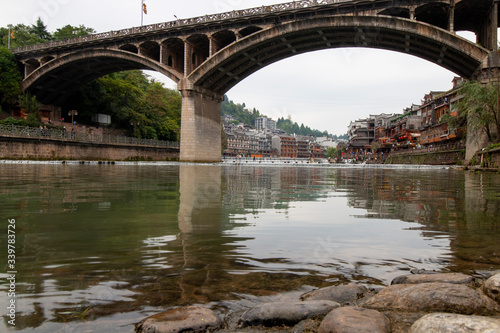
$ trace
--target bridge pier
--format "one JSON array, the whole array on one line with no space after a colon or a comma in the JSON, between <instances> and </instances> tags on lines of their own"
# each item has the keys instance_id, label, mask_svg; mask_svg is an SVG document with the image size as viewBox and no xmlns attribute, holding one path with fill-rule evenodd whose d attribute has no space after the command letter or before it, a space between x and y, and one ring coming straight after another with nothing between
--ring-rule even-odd
<instances>
[{"instance_id":1,"label":"bridge pier","mask_svg":"<svg viewBox=\"0 0 500 333\"><path fill-rule=\"evenodd\" d=\"M178 88L182 96L181 125L180 160L184 162L221 162L221 117L220 112L223 96L193 85L193 84L185 79L179 83Z\"/></svg>"}]
</instances>

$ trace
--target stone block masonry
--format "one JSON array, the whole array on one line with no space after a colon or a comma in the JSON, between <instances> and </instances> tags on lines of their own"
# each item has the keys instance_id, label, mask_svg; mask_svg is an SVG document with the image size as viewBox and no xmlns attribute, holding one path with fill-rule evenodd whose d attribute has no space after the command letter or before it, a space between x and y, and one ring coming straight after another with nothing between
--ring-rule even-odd
<instances>
[{"instance_id":1,"label":"stone block masonry","mask_svg":"<svg viewBox=\"0 0 500 333\"><path fill-rule=\"evenodd\" d=\"M182 94L181 140L180 160L184 162L221 162L221 123L220 110L223 97L205 90L192 86L189 82L183 81L178 87Z\"/></svg>"},{"instance_id":2,"label":"stone block masonry","mask_svg":"<svg viewBox=\"0 0 500 333\"><path fill-rule=\"evenodd\" d=\"M0 158L5 159L25 159L48 160L64 159L75 160L152 160L157 161L174 160L178 160L179 156L179 149L175 148L131 145L127 144L92 143L72 142L59 140L23 138L0 137Z\"/></svg>"},{"instance_id":3,"label":"stone block masonry","mask_svg":"<svg viewBox=\"0 0 500 333\"><path fill-rule=\"evenodd\" d=\"M424 152L420 152L416 151L415 153L397 154L389 155L386 160L384 164L404 164L427 165L453 165L462 163L465 157L465 151L446 151Z\"/></svg>"}]
</instances>

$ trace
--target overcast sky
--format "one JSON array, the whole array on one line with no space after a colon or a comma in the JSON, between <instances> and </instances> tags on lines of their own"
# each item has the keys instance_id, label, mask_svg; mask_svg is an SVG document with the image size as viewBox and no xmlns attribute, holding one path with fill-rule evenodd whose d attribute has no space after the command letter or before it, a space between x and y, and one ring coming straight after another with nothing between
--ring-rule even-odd
<instances>
[{"instance_id":1,"label":"overcast sky","mask_svg":"<svg viewBox=\"0 0 500 333\"><path fill-rule=\"evenodd\" d=\"M420 102L424 95L430 91L445 91L451 89L454 73L419 58L390 51L358 48L343 48L307 53L278 62L255 73L231 89L226 95L236 103L246 103L248 108L255 108L274 119L290 115L294 121L322 131L326 130L333 134L346 134L349 121L380 113L401 113L404 108ZM34 24L40 16L50 32L69 24L77 26L82 24L102 32L132 27L141 25L141 0L23 0L13 1L1 0L4 5L0 13L0 26L4 27L10 24ZM175 16L185 18L279 3L288 1L256 0L145 0L149 12L144 17L144 25L174 20ZM168 88L176 88L175 83L167 78L153 75L163 81Z\"/></svg>"}]
</instances>

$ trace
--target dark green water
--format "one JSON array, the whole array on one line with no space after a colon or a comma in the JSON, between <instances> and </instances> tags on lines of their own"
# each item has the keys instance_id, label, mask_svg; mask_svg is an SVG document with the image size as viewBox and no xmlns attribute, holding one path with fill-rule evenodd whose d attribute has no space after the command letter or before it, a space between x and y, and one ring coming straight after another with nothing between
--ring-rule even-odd
<instances>
[{"instance_id":1,"label":"dark green water","mask_svg":"<svg viewBox=\"0 0 500 333\"><path fill-rule=\"evenodd\" d=\"M500 176L496 174L478 174L446 169L295 167L159 165L53 165L0 164L0 312L3 318L0 331L6 327L18 332L133 332L133 325L149 315L170 307L191 304L210 304L221 312L230 307L243 307L276 294L353 281L368 285L387 285L394 277L418 269L482 274L490 269L500 269ZM7 323L8 290L7 275L7 227L9 219L16 219L16 328L12 329Z\"/></svg>"}]
</instances>

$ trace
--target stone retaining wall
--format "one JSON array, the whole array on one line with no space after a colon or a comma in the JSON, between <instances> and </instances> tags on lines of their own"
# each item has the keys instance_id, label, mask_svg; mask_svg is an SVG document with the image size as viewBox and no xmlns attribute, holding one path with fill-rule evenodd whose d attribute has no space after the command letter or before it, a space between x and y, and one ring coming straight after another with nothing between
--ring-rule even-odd
<instances>
[{"instance_id":1,"label":"stone retaining wall","mask_svg":"<svg viewBox=\"0 0 500 333\"><path fill-rule=\"evenodd\" d=\"M461 150L461 151L455 150L457 151L446 151L424 152L417 152L413 153L399 154L389 155L386 160L384 164L405 164L428 165L449 165L460 164L464 160L465 156L465 151Z\"/></svg>"},{"instance_id":2,"label":"stone retaining wall","mask_svg":"<svg viewBox=\"0 0 500 333\"><path fill-rule=\"evenodd\" d=\"M158 161L173 160L178 160L179 156L179 149L175 148L144 146L138 146L123 144L114 144L92 143L73 142L60 140L0 137L0 158L5 159L28 159L51 160L61 159L78 160L154 160Z\"/></svg>"},{"instance_id":3,"label":"stone retaining wall","mask_svg":"<svg viewBox=\"0 0 500 333\"><path fill-rule=\"evenodd\" d=\"M476 164L480 165L483 167L496 168L500 168L500 148L490 150L486 151L482 151L477 154L476 160Z\"/></svg>"}]
</instances>

